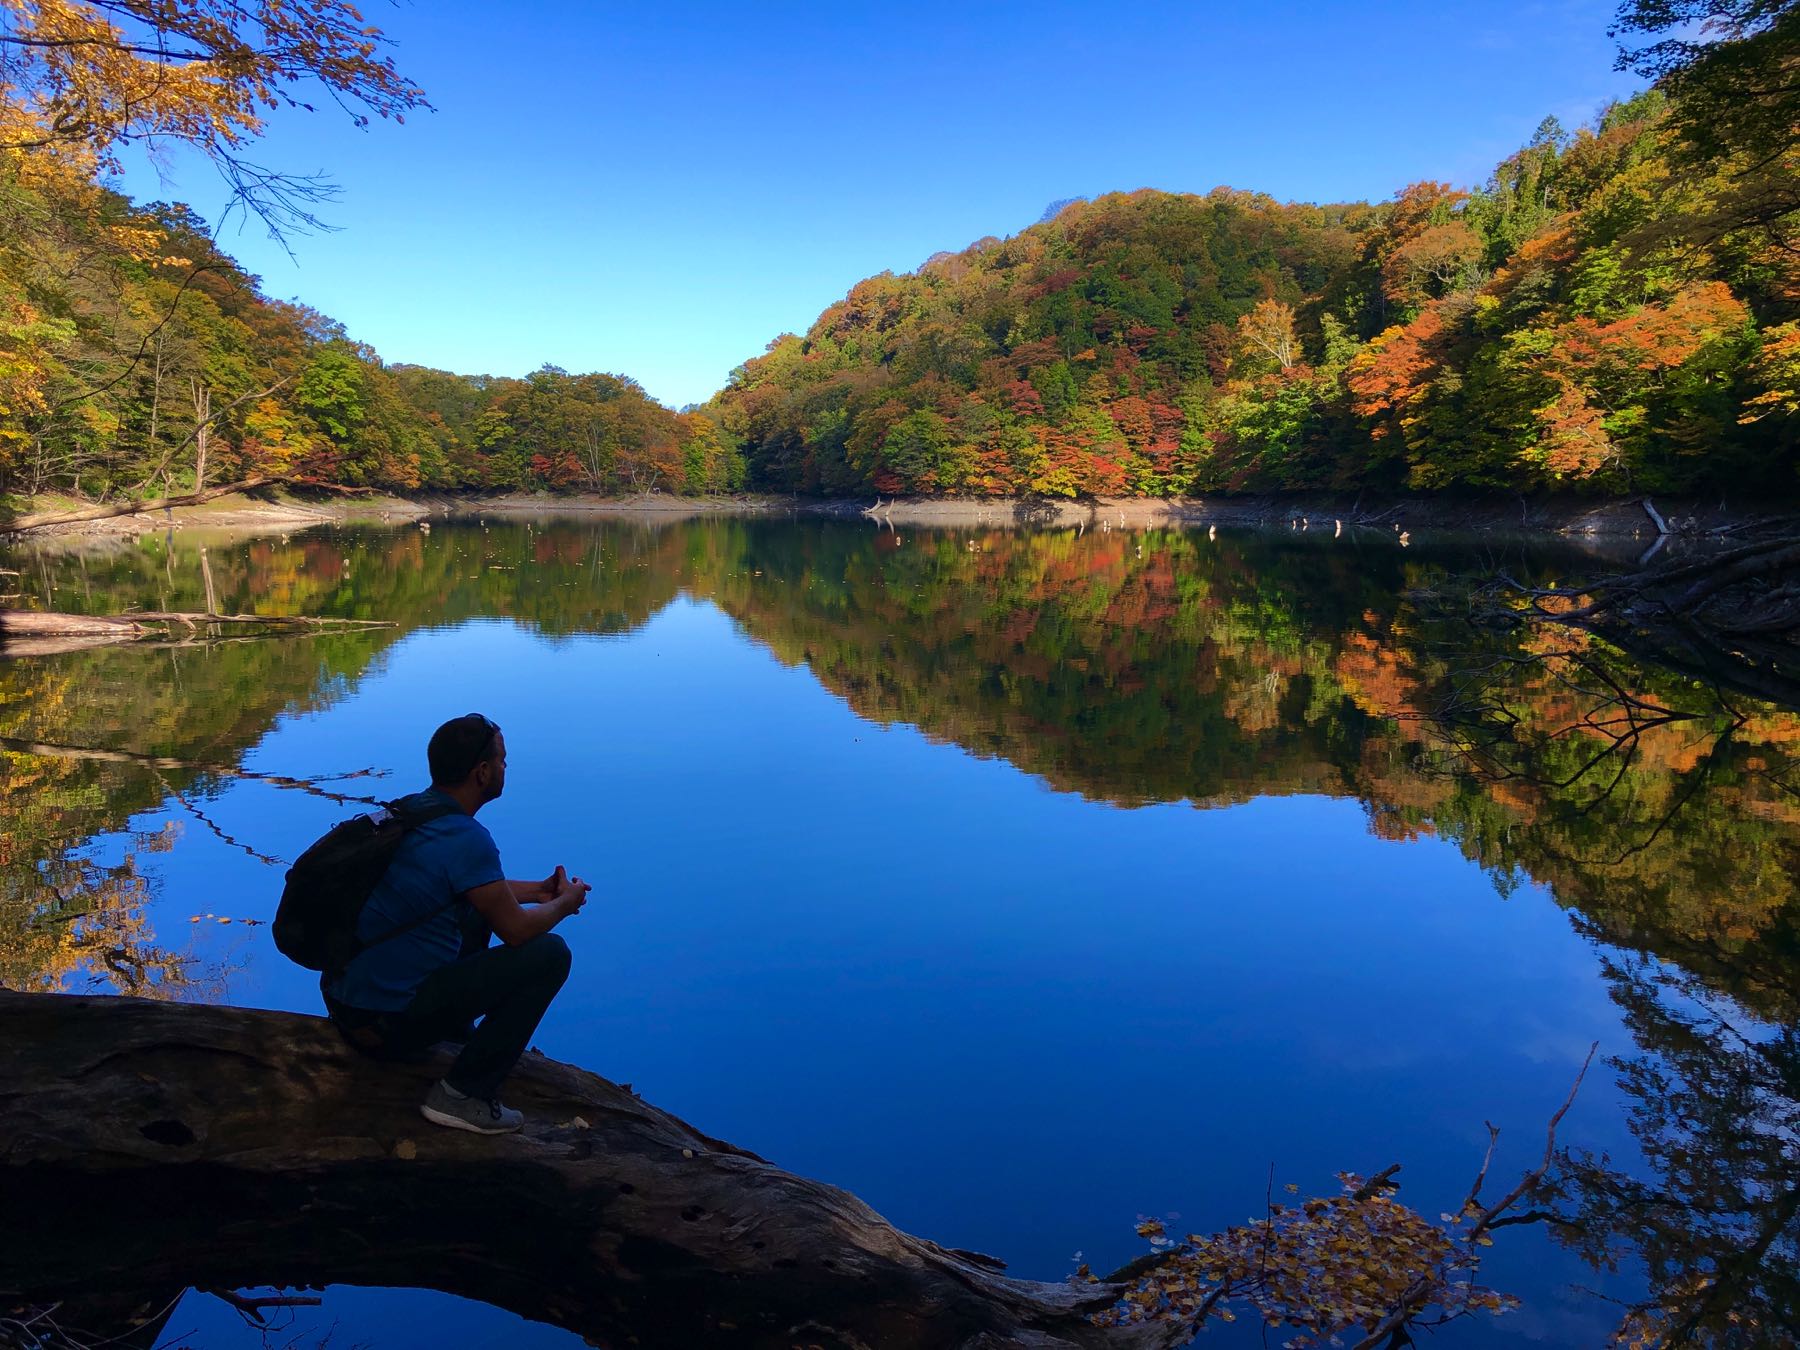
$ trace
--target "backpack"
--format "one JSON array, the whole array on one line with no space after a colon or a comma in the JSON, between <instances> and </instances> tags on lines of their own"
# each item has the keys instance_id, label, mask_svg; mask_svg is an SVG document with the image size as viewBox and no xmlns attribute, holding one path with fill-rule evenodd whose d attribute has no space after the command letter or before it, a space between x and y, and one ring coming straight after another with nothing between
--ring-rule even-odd
<instances>
[{"instance_id":1,"label":"backpack","mask_svg":"<svg viewBox=\"0 0 1800 1350\"><path fill-rule=\"evenodd\" d=\"M411 829L460 809L453 801L424 800L422 794L395 800L376 813L360 815L337 824L303 853L289 870L271 931L279 951L305 968L331 973L339 972L361 951L397 936L434 915L422 916L364 943L356 935L361 912Z\"/></svg>"}]
</instances>

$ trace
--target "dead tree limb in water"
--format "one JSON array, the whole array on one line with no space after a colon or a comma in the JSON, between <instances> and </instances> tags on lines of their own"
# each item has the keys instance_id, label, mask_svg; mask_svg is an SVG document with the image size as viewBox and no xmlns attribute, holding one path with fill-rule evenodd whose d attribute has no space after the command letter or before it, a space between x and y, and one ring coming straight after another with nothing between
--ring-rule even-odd
<instances>
[{"instance_id":1,"label":"dead tree limb in water","mask_svg":"<svg viewBox=\"0 0 1800 1350\"><path fill-rule=\"evenodd\" d=\"M507 1082L508 1099L528 1116L524 1133L490 1138L437 1128L419 1118L416 1104L447 1061L417 1066L378 1064L351 1053L323 1019L273 1012L113 998L0 992L0 1190L17 1221L0 1225L0 1298L41 1304L100 1291L350 1284L429 1287L489 1302L612 1345L838 1349L1174 1346L1183 1338L1178 1327L1101 1328L1088 1319L1120 1293L1119 1285L1033 1283L1004 1276L997 1261L900 1233L848 1192L796 1176L702 1133L600 1077L530 1053Z\"/></svg>"},{"instance_id":2,"label":"dead tree limb in water","mask_svg":"<svg viewBox=\"0 0 1800 1350\"><path fill-rule=\"evenodd\" d=\"M179 771L214 777L260 782L279 788L297 790L341 804L386 804L382 799L335 792L322 785L357 779L373 779L387 776L387 771L372 767L341 773L311 777L298 777L248 770L232 765L196 761L111 748L43 742L0 735L0 752L79 761L124 764L140 767L152 772Z\"/></svg>"},{"instance_id":3,"label":"dead tree limb in water","mask_svg":"<svg viewBox=\"0 0 1800 1350\"><path fill-rule=\"evenodd\" d=\"M1580 629L1604 638L1628 652L1744 694L1792 707L1800 707L1800 539L1790 523L1777 534L1702 557L1554 587L1529 587L1505 575L1484 594L1483 614Z\"/></svg>"}]
</instances>

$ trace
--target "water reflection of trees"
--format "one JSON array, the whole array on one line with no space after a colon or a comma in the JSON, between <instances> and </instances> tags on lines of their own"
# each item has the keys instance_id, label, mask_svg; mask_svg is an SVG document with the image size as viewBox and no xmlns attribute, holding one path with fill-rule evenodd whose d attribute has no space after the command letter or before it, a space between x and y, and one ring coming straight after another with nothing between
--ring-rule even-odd
<instances>
[{"instance_id":1,"label":"water reflection of trees","mask_svg":"<svg viewBox=\"0 0 1800 1350\"><path fill-rule=\"evenodd\" d=\"M1447 744L1446 771L1473 773L1496 788L1527 793L1542 805L1532 825L1534 868L1576 910L1577 927L1596 942L1604 974L1639 1053L1612 1057L1640 1156L1628 1169L1602 1154L1564 1149L1542 1198L1555 1235L1600 1270L1634 1259L1648 1271L1650 1295L1624 1313L1617 1340L1634 1345L1792 1346L1800 1318L1800 951L1794 932L1791 716L1741 705L1718 690L1650 677L1614 650L1580 635L1533 636L1527 649L1460 670L1436 715Z\"/></svg>"},{"instance_id":2,"label":"water reflection of trees","mask_svg":"<svg viewBox=\"0 0 1800 1350\"><path fill-rule=\"evenodd\" d=\"M408 630L479 616L510 616L544 633L617 632L638 628L680 591L687 537L676 531L469 527L432 542L416 531L343 531L217 544L208 551L155 537L98 551L89 541L52 542L33 551L20 583L39 604L92 613L193 608L393 619L398 629L166 647L115 647L0 663L0 942L0 985L21 989L65 989L100 982L131 994L201 998L219 987L220 971L199 971L148 923L152 877L143 864L173 844L174 832L132 833L130 818L172 800L192 827L267 860L255 841L222 835L205 805L229 780L246 776L238 762L281 715L319 710L339 698ZM276 776L275 786L322 790L315 784Z\"/></svg>"},{"instance_id":3,"label":"water reflection of trees","mask_svg":"<svg viewBox=\"0 0 1800 1350\"><path fill-rule=\"evenodd\" d=\"M1378 834L1444 836L1502 881L1530 875L1615 942L1663 951L1763 1007L1777 1007L1794 925L1800 810L1791 769L1800 719L1771 709L1723 703L1685 678L1649 671L1581 635L1482 634L1411 604L1408 594L1438 585L1467 558L1376 544L1218 539L1181 531L876 533L859 527L732 519L645 529L587 523L331 532L213 547L204 570L195 551L154 539L106 557L45 549L22 571L64 608L192 607L210 584L226 608L391 619L399 628L153 652L125 648L0 666L0 737L163 757L179 764L232 766L281 713L329 703L411 628L498 614L552 635L631 631L683 591L718 603L782 661L804 664L861 714L1003 758L1059 788L1122 804L1185 800L1205 805L1300 791L1358 798ZM46 760L11 752L4 762L14 858L39 859L181 792L198 803L218 784L207 771Z\"/></svg>"},{"instance_id":4,"label":"water reflection of trees","mask_svg":"<svg viewBox=\"0 0 1800 1350\"><path fill-rule=\"evenodd\" d=\"M1565 1150L1551 1195L1558 1236L1599 1268L1612 1268L1621 1257L1635 1258L1649 1270L1651 1296L1628 1311L1620 1339L1647 1345L1793 1346L1800 1321L1800 1038L1791 1021L1763 1034L1741 1024L1741 1013L1694 974L1652 957L1611 953L1603 958L1608 981L1641 1053L1612 1059L1631 1107L1630 1125L1648 1168L1625 1171L1603 1155Z\"/></svg>"},{"instance_id":5,"label":"water reflection of trees","mask_svg":"<svg viewBox=\"0 0 1800 1350\"><path fill-rule=\"evenodd\" d=\"M1617 1061L1649 1173L1636 1181L1603 1159L1566 1156L1556 1199L1573 1221L1559 1231L1596 1260L1630 1249L1650 1266L1665 1327L1722 1345L1749 1344L1794 1313L1795 1068L1793 1039L1728 1025L1792 1027L1800 1008L1799 718L1646 667L1583 634L1483 633L1407 597L1443 588L1468 558L1382 543L1207 538L1193 533L872 532L861 527L736 520L641 529L586 523L323 534L215 548L207 566L221 606L395 620L399 630L275 640L168 654L118 650L0 666L0 736L232 766L282 712L324 706L409 629L498 614L552 635L631 631L683 591L718 604L781 661L803 665L867 719L905 723L1083 794L1121 804L1186 800L1202 806L1288 792L1358 798L1379 835L1445 837L1508 888L1525 876L1544 884L1598 945L1640 1051ZM81 844L178 791L204 799L217 774L7 753L0 788L10 827L0 853L0 982L48 988L77 968L176 988L143 921L143 876L130 859L114 873L80 857ZM25 572L63 608L192 607L207 585L193 553L155 542L105 560L46 551ZM1511 569L1554 580L1557 559L1509 559Z\"/></svg>"}]
</instances>

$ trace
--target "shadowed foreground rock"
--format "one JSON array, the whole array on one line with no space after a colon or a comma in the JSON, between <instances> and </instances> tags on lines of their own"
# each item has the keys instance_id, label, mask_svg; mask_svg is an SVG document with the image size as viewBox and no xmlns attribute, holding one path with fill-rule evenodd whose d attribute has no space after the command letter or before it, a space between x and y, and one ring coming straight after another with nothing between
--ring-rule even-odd
<instances>
[{"instance_id":1,"label":"shadowed foreground rock","mask_svg":"<svg viewBox=\"0 0 1800 1350\"><path fill-rule=\"evenodd\" d=\"M435 1067L377 1065L348 1051L323 1019L290 1014L123 999L0 992L0 1188L8 1221L0 1224L0 1297L36 1301L180 1288L335 1283L429 1287L493 1303L610 1345L788 1347L1157 1347L1177 1342L1173 1327L1101 1330L1083 1316L1115 1298L1113 1286L1045 1284L1006 1278L995 1261L901 1234L848 1192L790 1174L749 1153L708 1137L602 1078L532 1053L509 1080L507 1098L528 1115L524 1134L491 1139L430 1127L415 1110Z\"/></svg>"}]
</instances>

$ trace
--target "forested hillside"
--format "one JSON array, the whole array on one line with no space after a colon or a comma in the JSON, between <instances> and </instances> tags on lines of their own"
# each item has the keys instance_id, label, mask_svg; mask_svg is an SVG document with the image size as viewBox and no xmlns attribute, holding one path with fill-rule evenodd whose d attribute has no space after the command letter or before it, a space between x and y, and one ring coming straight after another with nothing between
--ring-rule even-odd
<instances>
[{"instance_id":1,"label":"forested hillside","mask_svg":"<svg viewBox=\"0 0 1800 1350\"><path fill-rule=\"evenodd\" d=\"M75 492L93 496L142 495L266 473L391 489L553 487L603 491L724 489L741 481L734 457L707 419L671 412L624 375L573 375L548 366L522 379L466 376L386 362L325 315L263 295L257 282L212 243L203 224L181 206L140 207L89 182L29 181L0 167L0 491Z\"/></svg>"},{"instance_id":2,"label":"forested hillside","mask_svg":"<svg viewBox=\"0 0 1800 1350\"><path fill-rule=\"evenodd\" d=\"M776 488L826 491L1173 495L1197 491L1310 488L1794 491L1800 383L1800 258L1792 232L1800 199L1793 142L1694 150L1668 95L1655 88L1570 136L1550 120L1476 192L1417 182L1383 205L1304 206L1222 188L1202 197L1143 191L1074 204L1017 236L934 257L915 274L865 279L800 337L787 334L737 371L712 410L745 445L754 481Z\"/></svg>"},{"instance_id":3,"label":"forested hillside","mask_svg":"<svg viewBox=\"0 0 1800 1350\"><path fill-rule=\"evenodd\" d=\"M1222 188L1203 196L1144 191L1075 202L1031 229L858 283L803 336L782 335L698 412L674 413L624 375L467 376L387 362L324 314L267 297L184 206L136 205L104 186L125 143L184 140L225 169L239 206L308 223L315 184L248 166L239 153L287 82L306 77L383 117L424 100L380 54L380 37L333 0L255 7L269 49L247 65L239 11L217 7L0 0L0 493L143 498L261 473L380 488L866 492L1164 496L1234 489L1708 491L1794 495L1800 408L1800 158L1794 86L1800 26L1793 0L1626 0L1618 31L1660 39L1622 56L1657 84L1570 135L1550 119L1475 192L1421 181L1381 204L1308 205ZM132 24L190 46L136 44Z\"/></svg>"}]
</instances>

